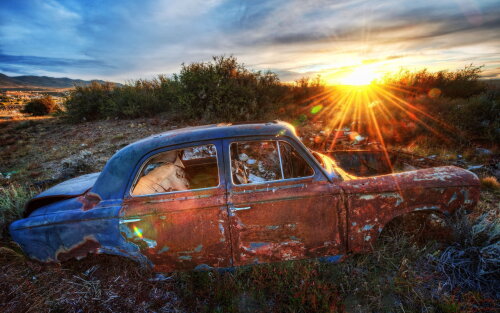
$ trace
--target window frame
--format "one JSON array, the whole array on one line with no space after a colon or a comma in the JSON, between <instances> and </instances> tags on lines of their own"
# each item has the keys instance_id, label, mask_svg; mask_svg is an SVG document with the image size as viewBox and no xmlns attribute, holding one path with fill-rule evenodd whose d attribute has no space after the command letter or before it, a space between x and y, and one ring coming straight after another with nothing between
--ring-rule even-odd
<instances>
[{"instance_id":1,"label":"window frame","mask_svg":"<svg viewBox=\"0 0 500 313\"><path fill-rule=\"evenodd\" d=\"M317 174L315 167L311 163L300 151L293 143L283 137L279 139L271 138L234 138L232 141L228 142L228 152L229 160L228 164L229 168L229 180L232 186L241 187L246 186L261 185L265 184L292 181L314 178ZM248 142L252 142L261 141L273 141L277 143L280 168L280 170L282 177L281 179L268 181L251 183L243 184L236 184L233 179L232 166L231 149L232 143ZM309 176L290 178L284 178L283 165L281 155L280 140L290 145L302 158L313 171L313 174Z\"/></svg>"},{"instance_id":2,"label":"window frame","mask_svg":"<svg viewBox=\"0 0 500 313\"><path fill-rule=\"evenodd\" d=\"M133 176L132 182L128 188L128 198L134 198L149 197L163 195L183 193L190 192L201 191L220 188L223 184L223 176L221 172L221 163L224 163L219 161L220 151L218 151L218 141L211 141L206 143L200 142L202 143L187 143L179 145L171 146L160 148L156 150L151 151L144 157L139 161L140 165ZM173 191L156 193L140 195L134 195L133 190L138 181L143 170L150 160L162 153L171 151L184 149L201 146L205 146L206 145L212 145L215 147L218 181L218 186L193 189ZM147 157L144 161L144 159L147 155Z\"/></svg>"}]
</instances>

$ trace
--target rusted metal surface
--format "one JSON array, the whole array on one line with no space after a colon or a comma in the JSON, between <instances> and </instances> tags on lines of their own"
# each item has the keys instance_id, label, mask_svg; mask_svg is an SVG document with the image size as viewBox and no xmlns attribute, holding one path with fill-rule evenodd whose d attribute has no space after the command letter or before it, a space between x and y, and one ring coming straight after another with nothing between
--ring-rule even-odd
<instances>
[{"instance_id":1,"label":"rusted metal surface","mask_svg":"<svg viewBox=\"0 0 500 313\"><path fill-rule=\"evenodd\" d=\"M479 196L479 183L477 177L472 173L456 167L448 166L375 177L346 181L340 184L344 191L347 199L348 214L347 219L348 247L349 251L358 252L369 250L376 240L386 224L394 218L413 211L438 212L448 215L459 208L466 209L472 209L477 203Z\"/></svg>"},{"instance_id":2,"label":"rusted metal surface","mask_svg":"<svg viewBox=\"0 0 500 313\"><path fill-rule=\"evenodd\" d=\"M318 181L313 179L291 181L271 184L261 184L250 186L234 186L230 191L228 200L230 212L231 236L233 243L234 265L240 265L317 257L322 256L344 254L343 244L344 240L339 214L342 210L340 190L325 181ZM246 210L237 210L244 207Z\"/></svg>"},{"instance_id":3,"label":"rusted metal surface","mask_svg":"<svg viewBox=\"0 0 500 313\"><path fill-rule=\"evenodd\" d=\"M449 214L458 209L473 209L479 197L479 181L475 175L465 170L450 166L365 178L353 178L342 174L332 161L323 155L316 159L300 142L292 126L284 123L224 125L178 130L140 141L123 149L112 158L101 173L84 176L53 187L33 199L27 206L26 217L11 224L10 231L13 238L30 257L45 262L55 262L84 257L89 253L104 253L124 256L162 272L199 268L226 267L314 257L332 261L339 261L342 255L369 250L387 223L398 216L415 211ZM131 196L130 191L143 163L158 152L209 143L217 148L218 187L171 192L142 196ZM229 145L238 138L287 141L315 171L313 176L240 185L232 182Z\"/></svg>"},{"instance_id":4,"label":"rusted metal surface","mask_svg":"<svg viewBox=\"0 0 500 313\"><path fill-rule=\"evenodd\" d=\"M137 197L126 200L120 215L120 231L127 240L138 246L143 254L155 265L155 269L159 271L171 271L177 269L192 269L198 266L219 267L231 267L231 243L226 206L225 186L201 191L191 191L162 195L155 197Z\"/></svg>"}]
</instances>

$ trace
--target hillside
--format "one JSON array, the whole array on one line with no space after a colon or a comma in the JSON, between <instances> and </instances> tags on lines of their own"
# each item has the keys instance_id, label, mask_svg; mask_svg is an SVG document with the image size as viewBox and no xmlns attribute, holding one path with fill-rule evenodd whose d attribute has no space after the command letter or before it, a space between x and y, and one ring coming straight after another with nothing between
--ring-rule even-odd
<instances>
[{"instance_id":1,"label":"hillside","mask_svg":"<svg viewBox=\"0 0 500 313\"><path fill-rule=\"evenodd\" d=\"M0 73L0 88L11 88L34 87L57 88L69 88L75 85L87 85L94 81L101 83L105 82L101 80L92 80L88 81L79 79L62 78L58 78L45 76L15 76L11 77L4 74Z\"/></svg>"}]
</instances>

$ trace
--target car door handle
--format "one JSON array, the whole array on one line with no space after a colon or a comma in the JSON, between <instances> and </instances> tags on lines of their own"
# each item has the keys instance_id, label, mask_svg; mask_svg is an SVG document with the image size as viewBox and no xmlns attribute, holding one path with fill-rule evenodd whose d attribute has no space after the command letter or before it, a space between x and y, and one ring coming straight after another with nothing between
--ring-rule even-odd
<instances>
[{"instance_id":1,"label":"car door handle","mask_svg":"<svg viewBox=\"0 0 500 313\"><path fill-rule=\"evenodd\" d=\"M242 207L238 207L230 206L230 210L233 212L245 210L247 210L251 209L251 206Z\"/></svg>"}]
</instances>

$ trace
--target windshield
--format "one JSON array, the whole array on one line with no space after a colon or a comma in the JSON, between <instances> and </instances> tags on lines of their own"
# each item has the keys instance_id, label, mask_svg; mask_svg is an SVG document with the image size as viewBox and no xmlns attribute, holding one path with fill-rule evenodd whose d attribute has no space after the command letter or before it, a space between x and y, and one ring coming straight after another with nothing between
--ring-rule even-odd
<instances>
[{"instance_id":1,"label":"windshield","mask_svg":"<svg viewBox=\"0 0 500 313\"><path fill-rule=\"evenodd\" d=\"M332 178L336 178L340 177L343 180L349 180L357 178L356 176L352 175L349 174L340 167L337 164L333 159L328 156L312 150L310 150L310 151L319 163Z\"/></svg>"}]
</instances>

